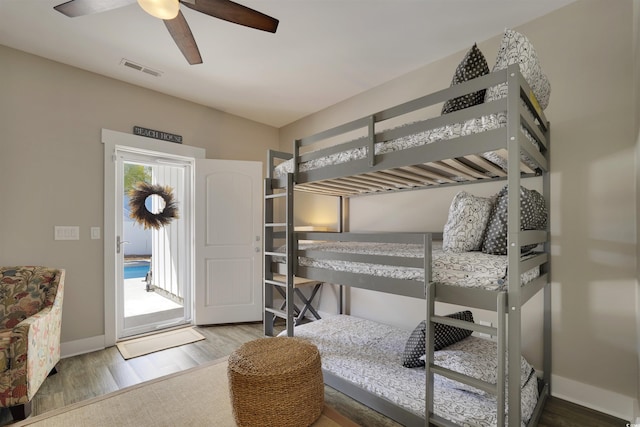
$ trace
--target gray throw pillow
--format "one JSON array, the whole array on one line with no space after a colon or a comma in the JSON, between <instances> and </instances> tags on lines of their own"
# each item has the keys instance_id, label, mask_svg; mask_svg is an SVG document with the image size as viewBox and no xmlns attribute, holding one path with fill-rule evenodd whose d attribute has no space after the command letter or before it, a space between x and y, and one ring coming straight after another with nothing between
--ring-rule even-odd
<instances>
[{"instance_id":1,"label":"gray throw pillow","mask_svg":"<svg viewBox=\"0 0 640 427\"><path fill-rule=\"evenodd\" d=\"M476 78L489 73L488 65L484 56L475 43L457 67L452 80L451 86ZM485 95L486 89L451 99L444 103L441 114L444 114L463 109L483 103Z\"/></svg>"},{"instance_id":2,"label":"gray throw pillow","mask_svg":"<svg viewBox=\"0 0 640 427\"><path fill-rule=\"evenodd\" d=\"M507 255L507 231L508 209L508 189L506 185L498 194L487 224L485 235L482 245L482 252L489 254L502 255ZM521 202L520 203L520 218L522 230L542 230L546 229L548 216L545 199L539 192L522 187L521 186L520 191ZM522 246L522 252L528 252L537 245Z\"/></svg>"},{"instance_id":3,"label":"gray throw pillow","mask_svg":"<svg viewBox=\"0 0 640 427\"><path fill-rule=\"evenodd\" d=\"M425 362L421 359L426 353L426 321L421 321L413 331L406 344L402 359L402 363L404 367L412 368L424 366ZM464 339L471 335L473 331L446 325L436 323L434 327L434 350L437 351ZM467 310L447 315L446 317L467 321L473 323L473 317L472 312Z\"/></svg>"}]
</instances>

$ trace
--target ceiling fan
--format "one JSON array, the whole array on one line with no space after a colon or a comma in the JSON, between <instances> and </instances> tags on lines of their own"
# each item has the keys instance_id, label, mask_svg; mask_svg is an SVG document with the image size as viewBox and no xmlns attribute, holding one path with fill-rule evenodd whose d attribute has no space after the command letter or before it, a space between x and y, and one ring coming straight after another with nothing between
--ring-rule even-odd
<instances>
[{"instance_id":1,"label":"ceiling fan","mask_svg":"<svg viewBox=\"0 0 640 427\"><path fill-rule=\"evenodd\" d=\"M54 7L54 9L70 17L75 17L107 11L132 4L137 2L145 11L153 16L163 20L173 39L187 60L190 65L203 63L198 47L189 26L180 9L180 4L210 16L259 30L275 33L279 22L278 20L262 13L229 0L71 0Z\"/></svg>"}]
</instances>

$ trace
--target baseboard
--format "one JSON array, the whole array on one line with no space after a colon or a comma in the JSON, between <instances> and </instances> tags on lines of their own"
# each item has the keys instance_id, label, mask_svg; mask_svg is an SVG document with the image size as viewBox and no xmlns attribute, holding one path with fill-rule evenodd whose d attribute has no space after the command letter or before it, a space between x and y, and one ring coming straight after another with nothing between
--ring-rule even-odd
<instances>
[{"instance_id":1,"label":"baseboard","mask_svg":"<svg viewBox=\"0 0 640 427\"><path fill-rule=\"evenodd\" d=\"M66 342L61 342L61 357L66 358L91 352L105 349L105 335L101 335L84 339Z\"/></svg>"},{"instance_id":2,"label":"baseboard","mask_svg":"<svg viewBox=\"0 0 640 427\"><path fill-rule=\"evenodd\" d=\"M551 383L552 396L622 419L628 421L636 419L636 423L640 423L637 419L637 415L638 400L631 397L566 378L555 375L552 375L552 385Z\"/></svg>"}]
</instances>

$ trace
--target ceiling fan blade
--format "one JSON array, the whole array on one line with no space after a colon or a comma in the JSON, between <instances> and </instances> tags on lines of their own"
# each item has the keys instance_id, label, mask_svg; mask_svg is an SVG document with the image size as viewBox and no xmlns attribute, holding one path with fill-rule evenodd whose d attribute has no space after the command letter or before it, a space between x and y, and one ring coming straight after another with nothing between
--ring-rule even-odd
<instances>
[{"instance_id":1,"label":"ceiling fan blade","mask_svg":"<svg viewBox=\"0 0 640 427\"><path fill-rule=\"evenodd\" d=\"M69 17L75 17L87 15L110 10L136 3L136 0L73 0L54 6L55 10Z\"/></svg>"},{"instance_id":2,"label":"ceiling fan blade","mask_svg":"<svg viewBox=\"0 0 640 427\"><path fill-rule=\"evenodd\" d=\"M181 3L190 8L213 17L252 28L274 33L276 32L279 21L276 19L257 11L229 0L180 0Z\"/></svg>"},{"instance_id":3,"label":"ceiling fan blade","mask_svg":"<svg viewBox=\"0 0 640 427\"><path fill-rule=\"evenodd\" d=\"M163 20L168 30L178 47L185 57L190 65L199 64L203 62L198 48L189 26L181 11L180 11L176 17L176 18L169 20Z\"/></svg>"}]
</instances>

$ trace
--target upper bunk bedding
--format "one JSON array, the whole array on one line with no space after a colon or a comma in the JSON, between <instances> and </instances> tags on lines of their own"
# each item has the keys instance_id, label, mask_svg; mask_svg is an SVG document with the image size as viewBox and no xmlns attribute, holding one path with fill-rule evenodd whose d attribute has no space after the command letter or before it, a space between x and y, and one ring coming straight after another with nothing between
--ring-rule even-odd
<instances>
[{"instance_id":1,"label":"upper bunk bedding","mask_svg":"<svg viewBox=\"0 0 640 427\"><path fill-rule=\"evenodd\" d=\"M269 177L282 180L289 173L296 173L297 190L334 195L354 195L443 184L460 183L505 177L508 167L510 141L516 141L520 150L520 164L513 167L527 177L548 170L548 124L543 112L549 103L550 83L541 66L534 48L524 35L506 29L494 68L490 72L482 52L474 45L459 64L451 82L451 87L295 141L292 158L273 156L286 161L269 166ZM434 116L434 109L444 102L440 114ZM509 92L518 94L518 100L508 96Z\"/></svg>"},{"instance_id":2,"label":"upper bunk bedding","mask_svg":"<svg viewBox=\"0 0 640 427\"><path fill-rule=\"evenodd\" d=\"M402 363L405 346L412 332L350 316L338 315L295 327L295 336L306 339L318 346L324 371L348 381L366 391L382 398L423 418L425 413L425 368L405 368ZM461 426L485 427L497 425L496 396L435 374L434 413ZM496 383L496 344L492 341L472 336L435 353L435 363L489 382ZM523 357L521 361L522 417L524 427L534 411L538 397L535 371Z\"/></svg>"}]
</instances>

